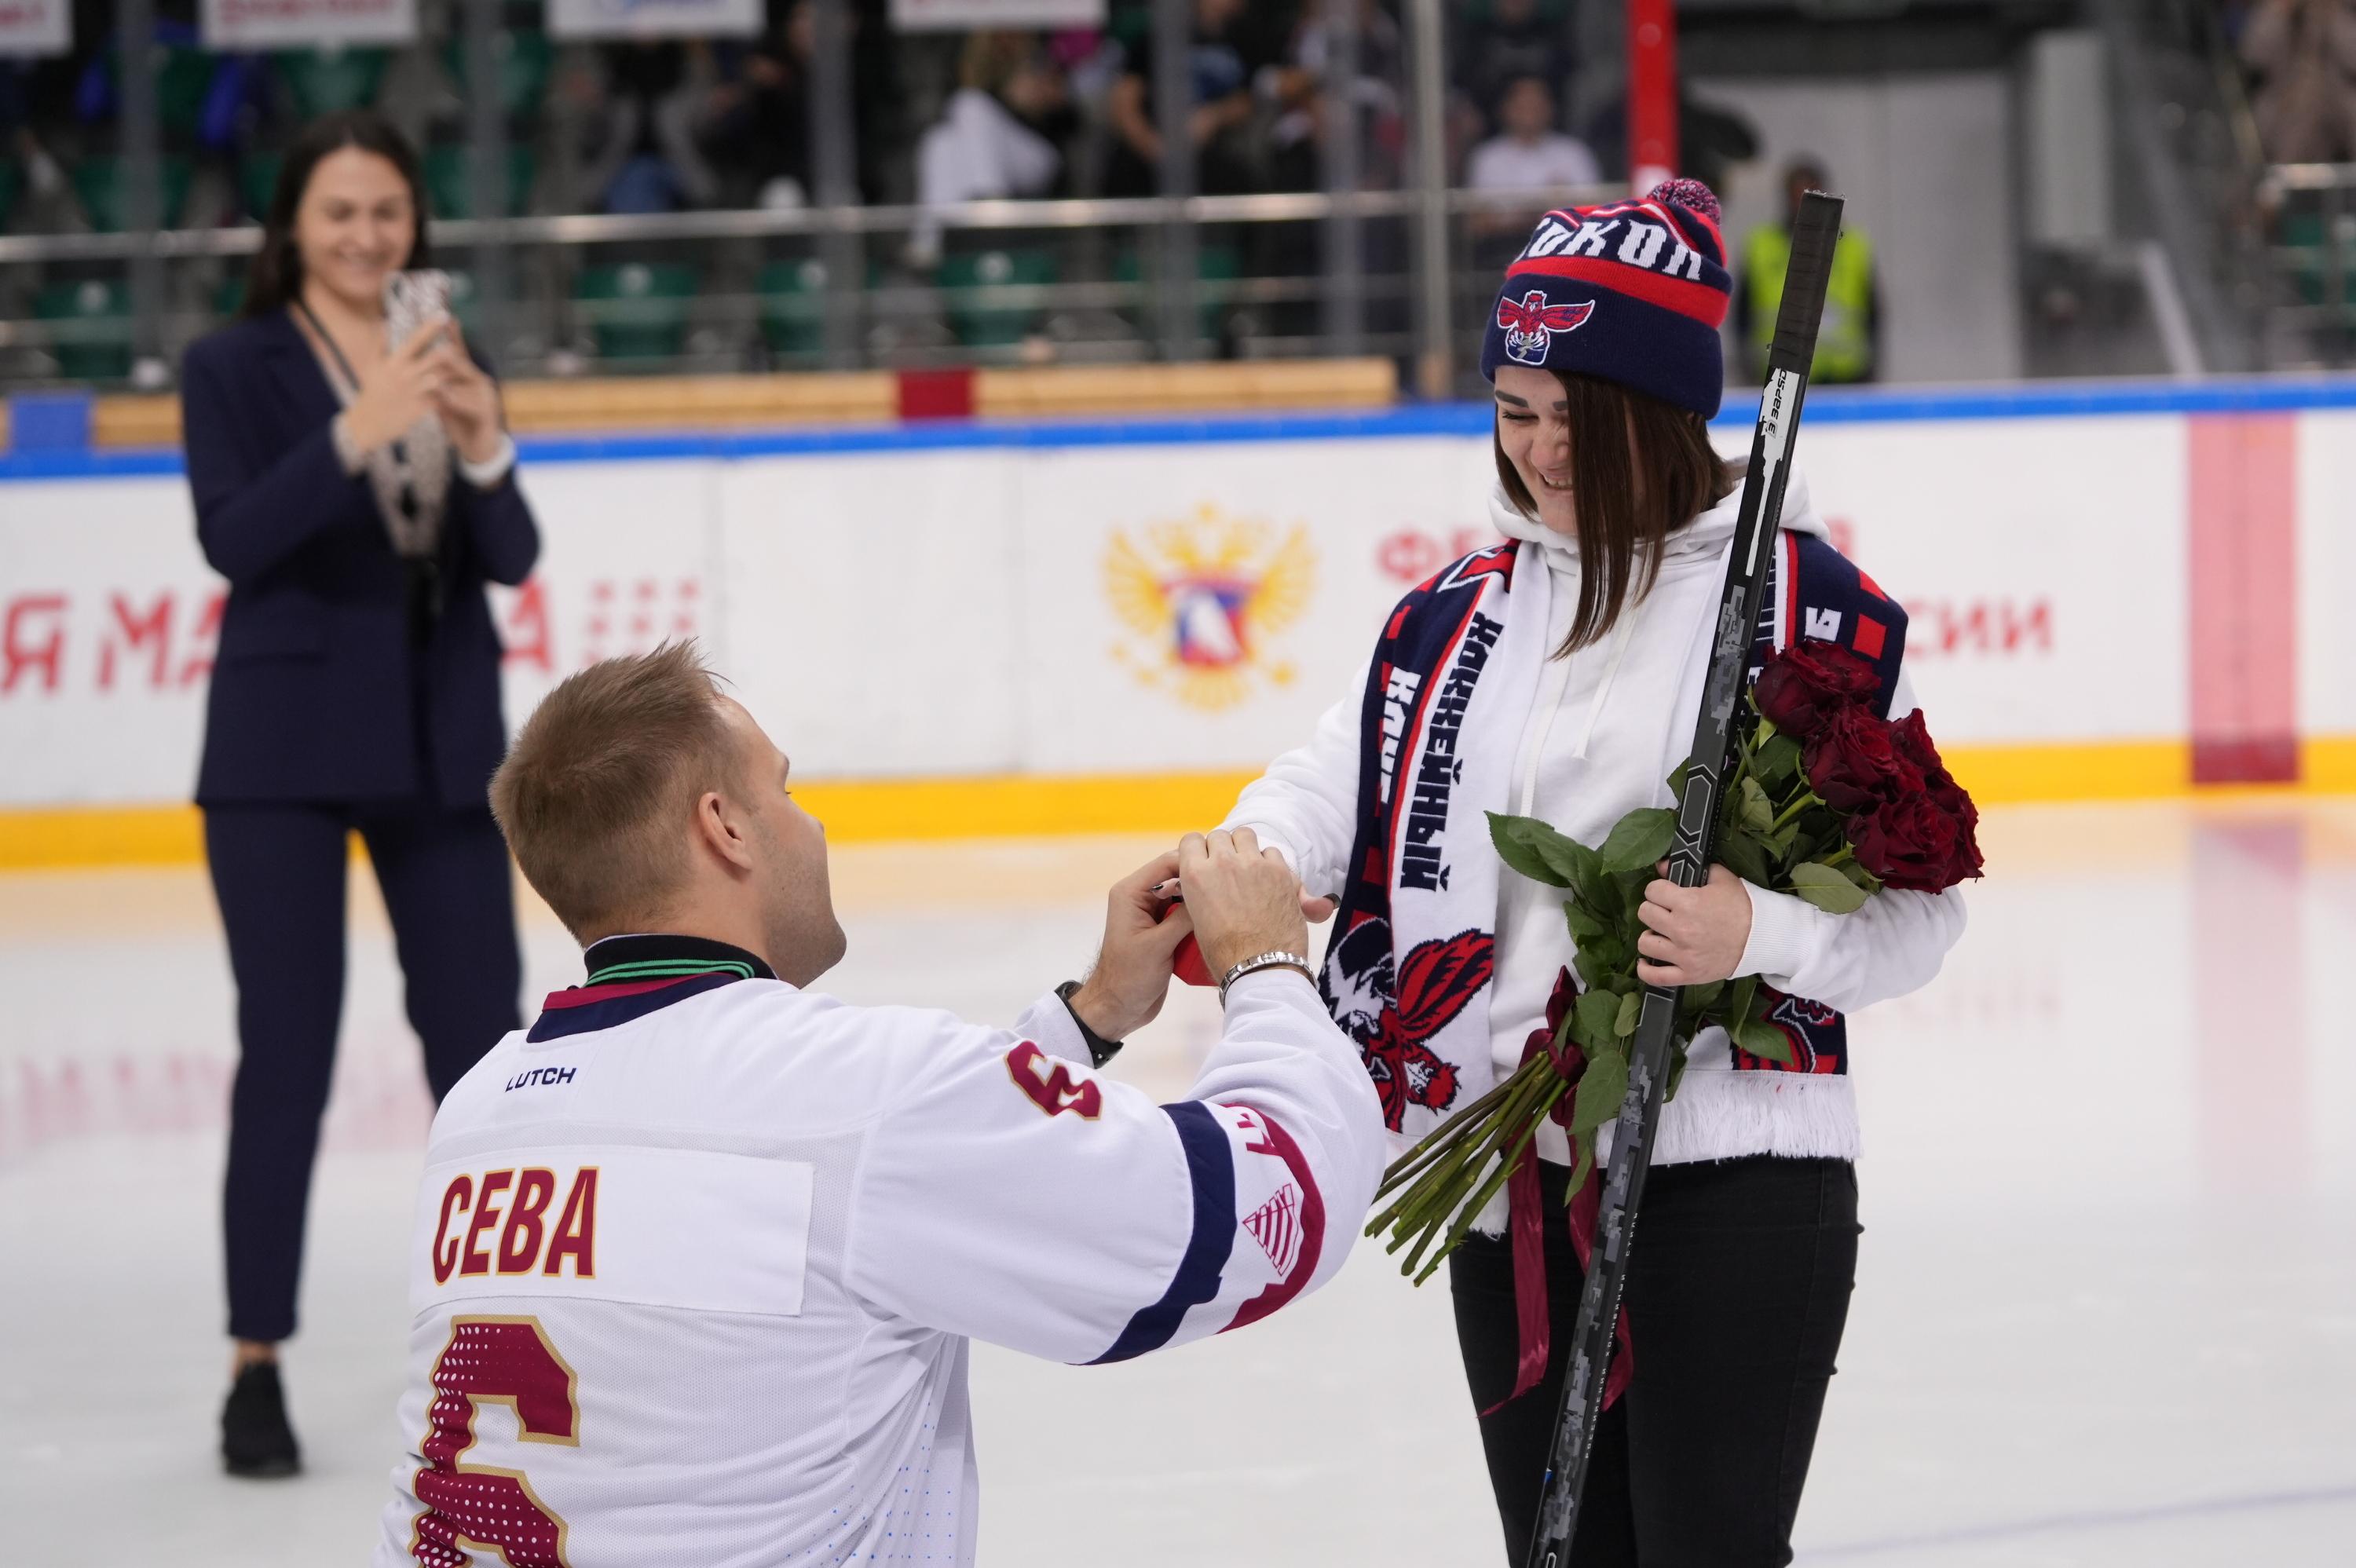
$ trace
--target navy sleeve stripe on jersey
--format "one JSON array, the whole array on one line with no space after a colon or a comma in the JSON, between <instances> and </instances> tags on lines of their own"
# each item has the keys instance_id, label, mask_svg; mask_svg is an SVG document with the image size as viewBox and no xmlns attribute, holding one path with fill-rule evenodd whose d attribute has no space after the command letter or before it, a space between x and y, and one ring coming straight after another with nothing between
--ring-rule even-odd
<instances>
[{"instance_id":1,"label":"navy sleeve stripe on jersey","mask_svg":"<svg viewBox=\"0 0 2356 1568\"><path fill-rule=\"evenodd\" d=\"M1172 1282L1161 1299L1137 1312L1114 1344L1090 1365L1119 1361L1162 1348L1173 1337L1189 1309L1217 1297L1222 1275L1233 1247L1237 1225L1233 1158L1230 1137L1205 1105L1194 1101L1161 1106L1173 1123L1185 1155L1192 1188L1194 1215L1191 1237Z\"/></svg>"}]
</instances>

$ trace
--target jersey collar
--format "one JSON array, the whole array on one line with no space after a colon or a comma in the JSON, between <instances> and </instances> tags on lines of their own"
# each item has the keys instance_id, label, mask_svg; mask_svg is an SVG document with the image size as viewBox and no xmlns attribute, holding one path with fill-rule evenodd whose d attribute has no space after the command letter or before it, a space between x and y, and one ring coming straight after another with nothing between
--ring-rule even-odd
<instances>
[{"instance_id":1,"label":"jersey collar","mask_svg":"<svg viewBox=\"0 0 2356 1568\"><path fill-rule=\"evenodd\" d=\"M526 1039L536 1042L613 1028L685 999L743 979L776 980L775 971L756 955L714 939L665 933L620 935L599 940L584 954L588 983L549 994Z\"/></svg>"}]
</instances>

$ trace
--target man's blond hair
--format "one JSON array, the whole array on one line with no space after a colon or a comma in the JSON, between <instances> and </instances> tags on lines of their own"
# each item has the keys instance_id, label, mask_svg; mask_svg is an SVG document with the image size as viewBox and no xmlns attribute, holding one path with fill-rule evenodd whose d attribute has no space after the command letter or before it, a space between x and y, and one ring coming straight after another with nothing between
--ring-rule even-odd
<instances>
[{"instance_id":1,"label":"man's blond hair","mask_svg":"<svg viewBox=\"0 0 2356 1568\"><path fill-rule=\"evenodd\" d=\"M689 867L688 828L697 802L708 790L734 790L741 759L719 705L715 681L692 639L666 644L650 654L605 659L567 678L543 699L523 726L490 784L491 808L526 879L578 939L630 929L659 911L683 884Z\"/></svg>"}]
</instances>

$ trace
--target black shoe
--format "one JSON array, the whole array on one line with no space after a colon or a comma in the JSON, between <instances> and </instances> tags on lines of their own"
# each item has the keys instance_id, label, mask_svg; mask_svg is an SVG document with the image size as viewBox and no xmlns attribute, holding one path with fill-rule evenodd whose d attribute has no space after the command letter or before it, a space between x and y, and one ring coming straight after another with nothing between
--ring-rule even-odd
<instances>
[{"instance_id":1,"label":"black shoe","mask_svg":"<svg viewBox=\"0 0 2356 1568\"><path fill-rule=\"evenodd\" d=\"M288 1423L278 1367L273 1361L253 1362L238 1373L223 1410L221 1452L225 1468L232 1477L272 1477L295 1475L301 1468L298 1445Z\"/></svg>"}]
</instances>

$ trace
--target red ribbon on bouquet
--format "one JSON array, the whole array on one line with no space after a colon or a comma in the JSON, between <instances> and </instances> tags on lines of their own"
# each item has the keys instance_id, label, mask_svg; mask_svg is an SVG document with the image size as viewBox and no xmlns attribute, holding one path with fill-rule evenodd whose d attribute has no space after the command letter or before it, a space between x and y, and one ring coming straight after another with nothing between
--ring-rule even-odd
<instances>
[{"instance_id":1,"label":"red ribbon on bouquet","mask_svg":"<svg viewBox=\"0 0 2356 1568\"><path fill-rule=\"evenodd\" d=\"M1515 1382L1509 1394L1479 1413L1486 1417L1542 1382L1550 1356L1550 1296L1545 1257L1545 1203L1534 1151L1527 1151L1508 1179L1509 1215L1519 1350ZM1554 1051L1554 1036L1577 998L1578 989L1567 966L1561 973L1547 1007L1546 1026L1529 1035L1522 1060L1547 1053L1567 1084L1575 1084L1586 1066L1584 1052L1567 1038L1560 1051ZM1569 1232L1582 1271L1590 1265L1600 1213L1601 1170L1598 1164L1568 1205ZM1633 1351L1627 1314L1623 1307L1615 1324L1615 1350L1607 1371L1602 1408L1610 1408L1633 1379ZM1568 1090L1548 1115L1568 1132L1576 1099Z\"/></svg>"}]
</instances>

